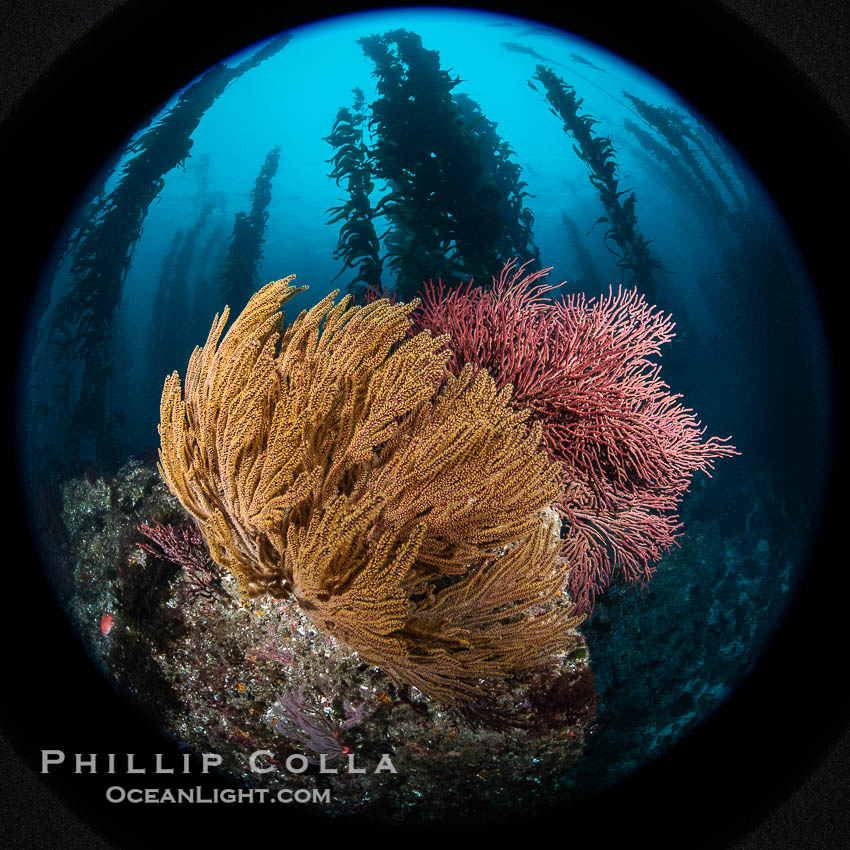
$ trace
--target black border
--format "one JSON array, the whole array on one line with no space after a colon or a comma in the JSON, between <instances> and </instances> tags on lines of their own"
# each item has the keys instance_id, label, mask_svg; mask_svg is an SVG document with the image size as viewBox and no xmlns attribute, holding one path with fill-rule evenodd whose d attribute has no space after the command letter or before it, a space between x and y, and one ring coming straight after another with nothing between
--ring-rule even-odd
<instances>
[{"instance_id":1,"label":"black border","mask_svg":"<svg viewBox=\"0 0 850 850\"><path fill-rule=\"evenodd\" d=\"M564 842L629 840L694 847L721 847L750 832L746 846L840 846L850 836L834 800L801 799L800 792L780 809L781 844L765 822L848 731L848 702L841 676L846 668L843 637L846 579L841 573L839 467L844 458L836 453L834 482L820 545L801 597L757 671L714 718L669 756L605 796L538 827L554 826ZM360 7L318 3L295 10L256 0L242 0L229 9L194 0L129 0L107 16L111 2L90 8L98 25L57 60L15 108L0 135L3 203L10 218L3 227L7 307L28 291L61 221L93 170L138 121L211 62L274 31L314 17ZM837 306L846 274L848 158L848 131L795 66L724 8L701 0L654 0L641 3L611 0L602 16L590 3L554 19L545 4L522 3L524 16L559 23L618 52L667 81L712 119L752 162L782 208L803 249L837 350L843 317ZM0 703L3 728L20 755L3 765L13 782L41 747L60 747L70 752L155 752L169 749L103 683L80 652L28 550L23 514L7 512L6 604L3 616L5 698ZM122 847L180 836L219 845L229 832L244 841L285 840L296 825L294 813L274 811L274 822L256 808L217 812L208 807L114 809L99 803L106 777L48 783L82 817ZM44 838L48 812L68 825L63 847L86 835L60 805L36 790L34 799L4 782L2 794L16 831L7 835L14 847L56 846L55 831ZM351 840L350 826L318 824L313 838ZM38 27L62 27L56 0L45 0ZM13 310L5 328L14 364L22 322ZM3 7L0 20L12 45L16 7ZM520 824L497 832L500 837L538 835ZM517 14L518 4L490 3L489 8ZM481 828L475 837L492 840L495 831ZM794 0L816 13L819 3ZM30 4L24 25L35 22ZM847 780L841 770L830 781ZM1 61L15 62L14 51Z\"/></svg>"}]
</instances>

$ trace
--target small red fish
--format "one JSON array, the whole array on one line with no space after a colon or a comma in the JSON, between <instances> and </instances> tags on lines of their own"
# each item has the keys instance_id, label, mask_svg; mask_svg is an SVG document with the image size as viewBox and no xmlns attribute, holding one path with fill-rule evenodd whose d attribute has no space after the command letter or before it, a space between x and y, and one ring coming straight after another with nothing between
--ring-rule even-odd
<instances>
[{"instance_id":1,"label":"small red fish","mask_svg":"<svg viewBox=\"0 0 850 850\"><path fill-rule=\"evenodd\" d=\"M101 633L104 637L108 634L112 628L114 624L114 617L111 613L107 613L102 616L100 625Z\"/></svg>"}]
</instances>

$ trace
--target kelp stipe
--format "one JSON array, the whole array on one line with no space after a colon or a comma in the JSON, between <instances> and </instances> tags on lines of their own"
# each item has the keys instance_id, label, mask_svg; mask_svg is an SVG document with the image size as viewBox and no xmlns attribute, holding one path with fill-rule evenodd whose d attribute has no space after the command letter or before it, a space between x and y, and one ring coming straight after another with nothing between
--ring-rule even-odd
<instances>
[{"instance_id":1,"label":"kelp stipe","mask_svg":"<svg viewBox=\"0 0 850 850\"><path fill-rule=\"evenodd\" d=\"M251 193L251 208L249 212L236 213L220 288L221 301L234 305L234 309L240 309L257 289L259 281L259 267L269 214L267 209L271 199L271 184L279 166L281 150L279 145L269 151L258 175Z\"/></svg>"},{"instance_id":2,"label":"kelp stipe","mask_svg":"<svg viewBox=\"0 0 850 850\"><path fill-rule=\"evenodd\" d=\"M596 222L609 224L604 239L607 249L618 258L617 265L623 273L624 282L637 284L650 301L655 299L655 271L662 268L660 262L650 253L648 241L638 231L635 209L636 199L633 190L622 203L620 198L631 190L620 190L613 147L610 138L596 135L591 128L599 122L591 116L581 114L580 109L582 102L575 89L567 84L549 68L538 64L534 78L544 85L552 114L563 121L564 132L573 136L577 144L573 146L574 151L590 170L590 181L599 193L606 213Z\"/></svg>"},{"instance_id":3,"label":"kelp stipe","mask_svg":"<svg viewBox=\"0 0 850 850\"><path fill-rule=\"evenodd\" d=\"M719 159L701 137L688 123L684 115L676 109L653 105L623 90L624 97L628 99L639 116L649 125L654 128L673 150L677 152L685 164L699 181L709 198L720 214L727 215L731 212L731 208L722 198L704 170L688 141L694 144L723 184L732 200L739 204L738 191Z\"/></svg>"},{"instance_id":4,"label":"kelp stipe","mask_svg":"<svg viewBox=\"0 0 850 850\"><path fill-rule=\"evenodd\" d=\"M191 340L197 340L206 333L206 316L214 312L219 302L217 290L217 284L223 275L228 247L227 235L229 228L224 219L220 219L209 229L211 230L199 252L195 272L197 281L191 292L191 304L187 324L188 333Z\"/></svg>"},{"instance_id":5,"label":"kelp stipe","mask_svg":"<svg viewBox=\"0 0 850 850\"><path fill-rule=\"evenodd\" d=\"M348 291L361 298L368 289L381 287L382 260L379 255L380 245L372 219L375 215L369 197L374 188L369 150L363 141L363 125L365 121L365 99L361 89L355 87L353 110L340 107L329 136L324 138L335 150L329 162L334 164L329 176L338 186L346 179L349 200L342 205L326 210L330 215L328 225L342 220L338 241L333 254L334 260L343 260L343 267L333 280L339 278L346 270L359 264L356 276L347 283Z\"/></svg>"},{"instance_id":6,"label":"kelp stipe","mask_svg":"<svg viewBox=\"0 0 850 850\"><path fill-rule=\"evenodd\" d=\"M177 230L162 263L160 275L154 298L153 311L147 350L147 358L152 374L161 374L167 371L175 356L183 357L193 347L186 318L190 313L189 272L199 237L215 207L212 202L203 203L199 217L188 231Z\"/></svg>"},{"instance_id":7,"label":"kelp stipe","mask_svg":"<svg viewBox=\"0 0 850 850\"><path fill-rule=\"evenodd\" d=\"M272 40L234 68L220 63L206 72L180 95L177 102L160 120L129 147L130 159L124 164L116 186L94 208L88 207L74 238L70 290L59 300L53 316L50 334L50 366L70 375L73 367L79 368L79 398L68 402L72 410L72 427L68 428L64 457L71 467L94 456L103 463L117 464L123 453L116 443L115 421L111 409L111 392L113 376L115 327L123 287L148 209L163 188L165 175L188 158L193 143L191 137L205 113L231 82L280 51L292 37L286 32Z\"/></svg>"},{"instance_id":8,"label":"kelp stipe","mask_svg":"<svg viewBox=\"0 0 850 850\"><path fill-rule=\"evenodd\" d=\"M497 136L493 122L487 122L476 103L464 95L452 96L452 91L461 81L440 67L438 52L425 49L418 34L401 29L359 39L359 43L374 66L379 98L367 107L358 93L354 110L340 109L327 141L335 147L330 176L338 182L348 179L349 201L330 210L332 224L344 219L335 255L345 269L360 264L358 275L349 283L355 290L393 286L401 298L416 294L423 280L436 274L446 279L496 274L503 251L537 256L531 233L534 217L521 203L526 194L510 147ZM379 190L384 193L373 205L368 198L378 180L387 182ZM363 128L367 115L371 145L365 144ZM395 280L379 280L382 269L388 270Z\"/></svg>"},{"instance_id":9,"label":"kelp stipe","mask_svg":"<svg viewBox=\"0 0 850 850\"><path fill-rule=\"evenodd\" d=\"M716 192L710 193L699 179L676 152L656 139L651 133L637 125L634 121L627 118L623 122L626 130L633 136L640 146L635 153L643 152L649 168L661 166L664 172L663 177L668 182L670 177L675 177L675 188L678 194L686 196L691 202L694 210L706 224L714 228L722 227L729 214L728 208L722 202Z\"/></svg>"},{"instance_id":10,"label":"kelp stipe","mask_svg":"<svg viewBox=\"0 0 850 850\"><path fill-rule=\"evenodd\" d=\"M480 185L480 158L475 144L462 132L462 119L450 93L461 81L440 67L438 52L424 48L419 34L400 29L358 40L367 57L374 63L379 97L371 106L369 128L375 140L372 148L375 177L386 180L391 191L379 203L390 225L383 235L388 267L395 276L395 289L401 298L411 298L424 280L438 268L443 277L456 277L465 274L464 268L475 274L496 263L495 247L498 237L498 217L496 192Z\"/></svg>"},{"instance_id":11,"label":"kelp stipe","mask_svg":"<svg viewBox=\"0 0 850 850\"><path fill-rule=\"evenodd\" d=\"M478 103L466 93L454 94L454 100L461 112L464 131L476 141L481 157L482 181L493 185L498 193L498 206L501 230L498 246L499 256L524 256L530 258L532 268L539 268L540 263L539 252L533 238L534 215L530 208L524 206L524 197L536 197L526 190L527 182L522 179L522 167L513 159L515 152L509 143L503 140L496 131L497 124L486 117Z\"/></svg>"},{"instance_id":12,"label":"kelp stipe","mask_svg":"<svg viewBox=\"0 0 850 850\"><path fill-rule=\"evenodd\" d=\"M561 220L575 254L579 273L578 277L572 279L572 283L578 288L590 291L597 291L602 289L602 284L591 254L583 240L582 235L575 221L565 211L561 210Z\"/></svg>"}]
</instances>

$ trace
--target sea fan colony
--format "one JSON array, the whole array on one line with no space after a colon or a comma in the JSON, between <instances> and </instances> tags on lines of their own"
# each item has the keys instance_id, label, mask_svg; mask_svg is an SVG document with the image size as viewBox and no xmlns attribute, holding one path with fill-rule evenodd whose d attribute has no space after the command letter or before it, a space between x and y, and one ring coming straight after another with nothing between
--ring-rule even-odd
<instances>
[{"instance_id":1,"label":"sea fan colony","mask_svg":"<svg viewBox=\"0 0 850 850\"><path fill-rule=\"evenodd\" d=\"M271 283L255 294L219 344L229 313L216 317L204 348L195 349L188 366L183 392L177 372L166 378L161 405L160 473L200 527L214 559L236 577L244 595L294 596L315 622L392 676L464 711L481 704L486 692L482 682L541 666L576 640L571 606L558 600L566 578L554 515L546 509L559 497L559 470L539 447L543 427L510 404L511 387L498 388L486 370L448 371L447 336L410 332L413 304L393 304L383 299L358 307L332 293L284 329L280 307L298 291L289 278Z\"/></svg>"},{"instance_id":2,"label":"sea fan colony","mask_svg":"<svg viewBox=\"0 0 850 850\"><path fill-rule=\"evenodd\" d=\"M550 292L558 287L539 282L550 269L530 273L510 261L489 290L471 285L448 290L440 283L428 283L413 327L451 335L451 372L458 373L472 366L486 370L498 387L513 386L511 403L530 412L531 420L543 426L543 442L552 460L559 464L561 492L556 506L565 523L562 557L570 564L570 594L580 613L591 611L596 596L617 576L631 584L644 583L654 574L655 565L675 540L681 526L675 511L695 471L709 472L716 458L738 454L726 440L702 437L704 431L692 410L685 408L660 377L661 365L652 359L673 336L674 323L646 301L636 288L588 301L581 294L553 300Z\"/></svg>"}]
</instances>

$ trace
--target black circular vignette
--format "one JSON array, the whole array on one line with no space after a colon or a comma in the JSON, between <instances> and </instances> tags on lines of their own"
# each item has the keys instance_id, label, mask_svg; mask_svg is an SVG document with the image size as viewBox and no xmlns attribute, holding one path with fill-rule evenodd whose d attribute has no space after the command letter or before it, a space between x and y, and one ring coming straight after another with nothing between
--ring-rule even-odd
<instances>
[{"instance_id":1,"label":"black circular vignette","mask_svg":"<svg viewBox=\"0 0 850 850\"><path fill-rule=\"evenodd\" d=\"M607 793L534 827L559 829L565 841L650 840L654 845L726 846L755 828L799 786L847 728L848 700L841 687L844 585L840 567L838 482L845 458L836 436L832 484L817 550L797 601L757 669L717 713L671 752ZM7 269L7 301L15 308L6 327L14 364L30 342L22 336L24 304L60 227L80 192L108 154L172 93L217 60L277 31L361 7L327 3L289 9L255 0L243 0L229 13L197 1L131 0L107 16L60 58L15 107L2 128L0 162L6 212L6 257L20 258L20 268ZM611 0L602 16L588 4L555 17L545 4L487 4L487 9L550 23L601 44L671 85L723 131L768 187L796 235L816 285L835 351L842 317L837 305L845 264L848 130L795 67L727 10L710 3L657 2L641 4ZM153 731L93 668L64 618L23 530L29 526L13 480L13 508L5 523L12 540L7 553L4 697L0 704L3 728L21 760L36 772L41 748L87 753L164 753L174 763L176 747ZM60 773L43 778L49 789L115 846L136 846L175 837L220 844L227 833L248 840L285 839L292 828L312 826L322 838L350 840L352 827L344 822L305 823L296 811L269 807L157 806L115 807L103 801L114 776ZM53 846L48 838L39 844L41 812L27 811L25 798L10 821L14 846ZM789 833L786 846L836 846L847 837L846 824L837 821L818 836ZM529 823L498 827L498 838L528 836ZM224 785L195 771L182 785ZM163 787L162 777L147 775L132 784ZM497 831L478 826L475 838L492 839Z\"/></svg>"}]
</instances>

